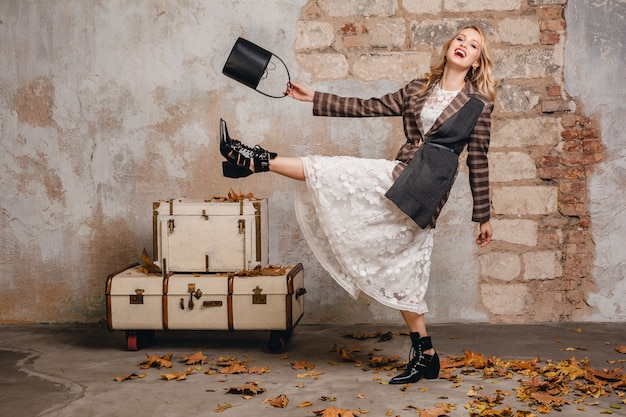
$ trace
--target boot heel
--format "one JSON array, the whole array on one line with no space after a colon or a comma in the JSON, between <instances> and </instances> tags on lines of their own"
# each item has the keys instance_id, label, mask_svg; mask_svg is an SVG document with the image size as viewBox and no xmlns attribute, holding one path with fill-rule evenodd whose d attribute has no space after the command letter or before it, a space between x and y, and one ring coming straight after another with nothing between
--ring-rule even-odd
<instances>
[{"instance_id":1,"label":"boot heel","mask_svg":"<svg viewBox=\"0 0 626 417\"><path fill-rule=\"evenodd\" d=\"M233 165L226 161L223 161L222 164L223 172L223 176L230 178L241 178L246 177L254 173L248 168L244 166L237 165Z\"/></svg>"},{"instance_id":2,"label":"boot heel","mask_svg":"<svg viewBox=\"0 0 626 417\"><path fill-rule=\"evenodd\" d=\"M424 378L427 379L437 379L439 375L440 367L440 363L439 358L437 353L435 352L428 366L424 372Z\"/></svg>"}]
</instances>

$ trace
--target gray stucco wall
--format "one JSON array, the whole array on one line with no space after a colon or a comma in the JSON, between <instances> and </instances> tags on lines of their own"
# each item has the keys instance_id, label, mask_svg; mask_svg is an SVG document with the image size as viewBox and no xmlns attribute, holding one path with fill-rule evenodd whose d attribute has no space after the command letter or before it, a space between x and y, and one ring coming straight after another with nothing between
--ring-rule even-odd
<instances>
[{"instance_id":1,"label":"gray stucco wall","mask_svg":"<svg viewBox=\"0 0 626 417\"><path fill-rule=\"evenodd\" d=\"M604 161L596 168L590 184L590 193L592 217L592 232L596 245L596 260L593 274L597 287L595 292L589 295L588 302L597 310L588 320L610 321L626 312L626 195L624 191L626 183L626 77L624 69L626 42L626 2L622 0L593 1L569 0L566 10L567 34L564 71L567 93L578 97L584 104L584 110L589 115L598 114L601 121L602 139L606 148Z\"/></svg>"}]
</instances>

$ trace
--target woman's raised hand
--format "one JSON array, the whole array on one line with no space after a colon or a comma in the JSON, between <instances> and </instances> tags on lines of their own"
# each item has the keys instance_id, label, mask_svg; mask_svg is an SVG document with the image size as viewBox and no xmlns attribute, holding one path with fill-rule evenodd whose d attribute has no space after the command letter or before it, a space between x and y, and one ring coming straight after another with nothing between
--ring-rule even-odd
<instances>
[{"instance_id":1,"label":"woman's raised hand","mask_svg":"<svg viewBox=\"0 0 626 417\"><path fill-rule=\"evenodd\" d=\"M314 97L314 91L306 87L300 85L290 81L287 85L287 89L284 94L289 96L297 100L309 102L312 102Z\"/></svg>"}]
</instances>

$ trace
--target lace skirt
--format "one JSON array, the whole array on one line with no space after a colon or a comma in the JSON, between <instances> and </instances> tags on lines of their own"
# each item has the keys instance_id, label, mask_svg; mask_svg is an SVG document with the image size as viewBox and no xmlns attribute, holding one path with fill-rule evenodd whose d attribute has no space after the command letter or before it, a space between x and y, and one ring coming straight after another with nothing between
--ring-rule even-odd
<instances>
[{"instance_id":1,"label":"lace skirt","mask_svg":"<svg viewBox=\"0 0 626 417\"><path fill-rule=\"evenodd\" d=\"M315 256L336 282L356 299L361 292L391 308L421 313L428 312L424 298L428 285L433 238L432 228L422 229L383 195L393 183L392 172L397 162L387 160L346 157L313 157L302 158L306 181L299 186L296 202L296 216L303 233Z\"/></svg>"}]
</instances>

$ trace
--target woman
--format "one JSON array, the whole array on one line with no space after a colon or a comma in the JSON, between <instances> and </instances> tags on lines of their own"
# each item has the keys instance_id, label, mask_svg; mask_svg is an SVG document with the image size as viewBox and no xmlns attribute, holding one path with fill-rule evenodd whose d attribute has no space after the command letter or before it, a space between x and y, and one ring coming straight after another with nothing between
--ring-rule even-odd
<instances>
[{"instance_id":1,"label":"woman","mask_svg":"<svg viewBox=\"0 0 626 417\"><path fill-rule=\"evenodd\" d=\"M402 116L407 140L393 161L343 157L281 157L258 146L251 148L229 137L225 122L221 121L221 153L227 160L223 162L224 176L241 177L255 172L270 171L305 182L304 192L299 192L296 202L296 214L303 233L317 258L334 279L355 298L362 292L387 306L400 310L410 332L412 348L407 369L390 380L391 384L415 383L422 378L437 379L440 366L438 356L427 333L424 317L427 309L424 299L429 277L433 230L440 211L447 199L458 165L458 156L467 144L470 185L474 202L472 220L480 224L476 243L485 247L491 240L489 185L487 154L490 137L490 117L493 107L495 81L491 73L492 61L484 33L478 26L468 26L463 28L444 44L440 57L425 79L414 80L398 91L373 99L346 98L314 91L294 83L289 84L285 94L300 101L313 102L313 115L351 117ZM434 202L425 197L436 195Z\"/></svg>"}]
</instances>

